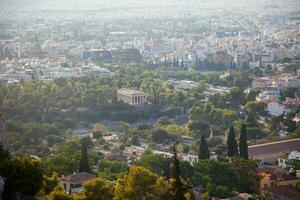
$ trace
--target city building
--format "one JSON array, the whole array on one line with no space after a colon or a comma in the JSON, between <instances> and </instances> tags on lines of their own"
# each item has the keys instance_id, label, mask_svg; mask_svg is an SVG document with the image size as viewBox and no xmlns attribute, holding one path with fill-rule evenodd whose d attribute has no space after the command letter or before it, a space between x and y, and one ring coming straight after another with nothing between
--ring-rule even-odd
<instances>
[{"instance_id":1,"label":"city building","mask_svg":"<svg viewBox=\"0 0 300 200\"><path fill-rule=\"evenodd\" d=\"M298 151L294 151L290 152L290 153L288 157L289 160L294 160L292 159L296 160L300 160L300 152Z\"/></svg>"},{"instance_id":2,"label":"city building","mask_svg":"<svg viewBox=\"0 0 300 200\"><path fill-rule=\"evenodd\" d=\"M115 60L121 61L134 62L138 62L142 61L142 56L140 55L140 51L137 49L132 48L128 49L121 49L113 50L111 51L112 57Z\"/></svg>"},{"instance_id":3,"label":"city building","mask_svg":"<svg viewBox=\"0 0 300 200\"><path fill-rule=\"evenodd\" d=\"M268 77L263 77L255 79L252 82L252 88L255 89L261 89L269 87L271 87L273 80Z\"/></svg>"},{"instance_id":4,"label":"city building","mask_svg":"<svg viewBox=\"0 0 300 200\"><path fill-rule=\"evenodd\" d=\"M209 63L213 65L216 64L222 64L226 66L227 67L229 67L233 65L234 60L233 56L232 56L226 52L224 51L218 51L214 52L215 53L209 55L208 58Z\"/></svg>"},{"instance_id":5,"label":"city building","mask_svg":"<svg viewBox=\"0 0 300 200\"><path fill-rule=\"evenodd\" d=\"M299 151L300 149L300 138L294 138L296 139L292 139L274 142L267 143L249 146L249 158L252 159L260 160L264 162L270 163L274 163L279 159L277 158L283 157L288 154L292 151Z\"/></svg>"},{"instance_id":6,"label":"city building","mask_svg":"<svg viewBox=\"0 0 300 200\"><path fill-rule=\"evenodd\" d=\"M298 151L294 151L290 152L288 156L285 156L278 158L278 167L283 168L283 169L287 167L287 162L290 160L300 160L300 152Z\"/></svg>"},{"instance_id":7,"label":"city building","mask_svg":"<svg viewBox=\"0 0 300 200\"><path fill-rule=\"evenodd\" d=\"M296 176L291 175L282 170L269 167L262 167L264 168L259 168L258 171L262 178L260 182L260 190L261 192L266 191L268 191L268 189L273 188L279 186L290 186L297 187L300 183L300 179Z\"/></svg>"},{"instance_id":8,"label":"city building","mask_svg":"<svg viewBox=\"0 0 300 200\"><path fill-rule=\"evenodd\" d=\"M246 66L250 64L248 63L250 63L252 59L252 55L246 52L247 53L243 53L235 55L234 60L235 63L238 68L239 66L239 68L244 66L244 65Z\"/></svg>"},{"instance_id":9,"label":"city building","mask_svg":"<svg viewBox=\"0 0 300 200\"><path fill-rule=\"evenodd\" d=\"M267 190L271 195L273 199L278 200L299 200L300 198L300 192L296 187L288 185L284 185L280 186L274 187L267 189Z\"/></svg>"},{"instance_id":10,"label":"city building","mask_svg":"<svg viewBox=\"0 0 300 200\"><path fill-rule=\"evenodd\" d=\"M287 108L291 109L291 111L295 111L294 112L298 110L300 106L300 100L299 96L297 96L294 98L286 97L285 101L283 103L286 107Z\"/></svg>"},{"instance_id":11,"label":"city building","mask_svg":"<svg viewBox=\"0 0 300 200\"><path fill-rule=\"evenodd\" d=\"M264 89L257 97L256 100L259 101L263 101L267 103L270 102L279 102L281 94L280 95L280 90L279 90L275 88L268 88Z\"/></svg>"},{"instance_id":12,"label":"city building","mask_svg":"<svg viewBox=\"0 0 300 200\"><path fill-rule=\"evenodd\" d=\"M117 148L114 148L110 153L106 155L106 159L109 160L123 161L125 162L127 161L127 157L123 155L123 151Z\"/></svg>"},{"instance_id":13,"label":"city building","mask_svg":"<svg viewBox=\"0 0 300 200\"><path fill-rule=\"evenodd\" d=\"M230 92L230 88L228 87L221 86L217 86L209 85L210 86L206 89L208 90L203 92L206 94L210 94L208 95L215 94L219 94L217 93L222 94L228 93Z\"/></svg>"},{"instance_id":14,"label":"city building","mask_svg":"<svg viewBox=\"0 0 300 200\"><path fill-rule=\"evenodd\" d=\"M180 80L170 79L166 81L168 83L174 86L175 89L181 89L183 90L188 89L192 89L195 85L196 87L195 81L184 80Z\"/></svg>"},{"instance_id":15,"label":"city building","mask_svg":"<svg viewBox=\"0 0 300 200\"><path fill-rule=\"evenodd\" d=\"M277 102L273 101L272 102L268 102L267 105L267 110L269 114L275 116L279 116L285 113L290 113L292 109L286 108L286 106Z\"/></svg>"},{"instance_id":16,"label":"city building","mask_svg":"<svg viewBox=\"0 0 300 200\"><path fill-rule=\"evenodd\" d=\"M118 101L121 101L128 104L133 105L142 105L146 103L146 93L136 90L128 89L124 88L117 90L117 97Z\"/></svg>"}]
</instances>

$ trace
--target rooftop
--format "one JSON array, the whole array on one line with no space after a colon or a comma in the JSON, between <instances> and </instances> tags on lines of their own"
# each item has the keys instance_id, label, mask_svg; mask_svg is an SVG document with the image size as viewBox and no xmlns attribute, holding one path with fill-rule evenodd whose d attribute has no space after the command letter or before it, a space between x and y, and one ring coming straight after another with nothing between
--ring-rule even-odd
<instances>
[{"instance_id":1,"label":"rooftop","mask_svg":"<svg viewBox=\"0 0 300 200\"><path fill-rule=\"evenodd\" d=\"M285 197L285 199L295 200L299 200L300 198L300 191L295 188L295 187L287 185L283 186L281 186L273 187L268 189L269 192L282 197Z\"/></svg>"},{"instance_id":2,"label":"rooftop","mask_svg":"<svg viewBox=\"0 0 300 200\"><path fill-rule=\"evenodd\" d=\"M267 143L249 146L249 155L255 156L257 155L261 155L272 154L282 152L288 152L298 150L300 150L300 138L296 138L296 139L285 140L281 141Z\"/></svg>"},{"instance_id":3,"label":"rooftop","mask_svg":"<svg viewBox=\"0 0 300 200\"><path fill-rule=\"evenodd\" d=\"M119 93L117 94L132 95L146 95L146 93L136 90L130 89L122 88L117 91Z\"/></svg>"},{"instance_id":4,"label":"rooftop","mask_svg":"<svg viewBox=\"0 0 300 200\"><path fill-rule=\"evenodd\" d=\"M300 181L297 177L287 173L284 171L280 169L269 167L262 167L264 168L260 168L259 167L258 172L264 174L268 174L270 175L270 179L276 181L287 181L298 180Z\"/></svg>"},{"instance_id":5,"label":"rooftop","mask_svg":"<svg viewBox=\"0 0 300 200\"><path fill-rule=\"evenodd\" d=\"M61 181L72 182L78 182L82 183L90 180L96 178L96 176L92 174L85 172L81 172L79 173L78 173L66 176L61 178Z\"/></svg>"}]
</instances>

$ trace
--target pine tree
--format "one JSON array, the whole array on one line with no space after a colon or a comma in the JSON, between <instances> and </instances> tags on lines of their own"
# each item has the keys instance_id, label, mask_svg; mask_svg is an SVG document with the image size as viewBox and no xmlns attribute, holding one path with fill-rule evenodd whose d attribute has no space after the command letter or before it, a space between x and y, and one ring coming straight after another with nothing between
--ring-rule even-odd
<instances>
[{"instance_id":1,"label":"pine tree","mask_svg":"<svg viewBox=\"0 0 300 200\"><path fill-rule=\"evenodd\" d=\"M244 123L241 128L240 139L239 145L240 155L241 157L247 160L248 158L248 150L247 137L247 133L246 126Z\"/></svg>"},{"instance_id":2,"label":"pine tree","mask_svg":"<svg viewBox=\"0 0 300 200\"><path fill-rule=\"evenodd\" d=\"M85 142L82 142L82 157L81 159L79 168L79 172L90 172L90 168L88 163L88 159L87 148Z\"/></svg>"},{"instance_id":3,"label":"pine tree","mask_svg":"<svg viewBox=\"0 0 300 200\"><path fill-rule=\"evenodd\" d=\"M206 141L204 135L202 135L200 141L198 156L198 159L201 160L205 159L209 159L210 157L208 146Z\"/></svg>"},{"instance_id":4,"label":"pine tree","mask_svg":"<svg viewBox=\"0 0 300 200\"><path fill-rule=\"evenodd\" d=\"M231 126L227 135L227 155L230 157L234 157L238 155L238 148L237 143L235 139L235 132L233 127Z\"/></svg>"},{"instance_id":5,"label":"pine tree","mask_svg":"<svg viewBox=\"0 0 300 200\"><path fill-rule=\"evenodd\" d=\"M174 181L171 187L171 190L173 194L173 200L181 200L185 199L184 197L184 193L185 193L183 184L181 180L180 162L177 156L176 146L174 144L173 151L173 155L171 163L171 176Z\"/></svg>"}]
</instances>

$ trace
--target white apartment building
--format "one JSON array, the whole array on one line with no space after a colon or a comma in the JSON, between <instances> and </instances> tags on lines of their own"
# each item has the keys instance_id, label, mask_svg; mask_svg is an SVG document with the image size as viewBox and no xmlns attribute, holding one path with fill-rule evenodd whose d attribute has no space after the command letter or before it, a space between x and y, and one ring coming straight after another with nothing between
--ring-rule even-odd
<instances>
[{"instance_id":1,"label":"white apartment building","mask_svg":"<svg viewBox=\"0 0 300 200\"><path fill-rule=\"evenodd\" d=\"M275 89L270 89L272 88L268 89L267 89L261 92L256 99L256 100L260 101L269 102L279 102L280 96L281 96L280 94L280 90L273 88Z\"/></svg>"},{"instance_id":2,"label":"white apartment building","mask_svg":"<svg viewBox=\"0 0 300 200\"><path fill-rule=\"evenodd\" d=\"M298 151L291 151L288 156L286 160L286 158L281 158L283 157L278 158L278 167L282 168L286 168L287 166L287 161L292 160L300 160L300 152Z\"/></svg>"},{"instance_id":3,"label":"white apartment building","mask_svg":"<svg viewBox=\"0 0 300 200\"><path fill-rule=\"evenodd\" d=\"M300 160L300 152L298 151L293 151L289 154L288 159L290 160L294 160L292 159L299 160Z\"/></svg>"},{"instance_id":4,"label":"white apartment building","mask_svg":"<svg viewBox=\"0 0 300 200\"><path fill-rule=\"evenodd\" d=\"M291 112L291 109L284 107L286 106L277 102L270 102L268 103L267 104L267 110L269 114L275 116L279 116L284 113L288 113Z\"/></svg>"}]
</instances>

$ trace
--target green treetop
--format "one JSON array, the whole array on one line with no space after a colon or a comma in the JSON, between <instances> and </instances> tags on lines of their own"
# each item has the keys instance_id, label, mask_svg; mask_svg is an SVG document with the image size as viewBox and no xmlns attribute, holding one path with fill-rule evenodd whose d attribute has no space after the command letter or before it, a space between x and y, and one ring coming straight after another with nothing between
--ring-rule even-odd
<instances>
[{"instance_id":1,"label":"green treetop","mask_svg":"<svg viewBox=\"0 0 300 200\"><path fill-rule=\"evenodd\" d=\"M245 159L247 160L248 158L248 151L247 136L247 131L246 126L244 123L241 128L240 139L239 148L240 152L240 156Z\"/></svg>"},{"instance_id":2,"label":"green treetop","mask_svg":"<svg viewBox=\"0 0 300 200\"><path fill-rule=\"evenodd\" d=\"M235 139L235 134L234 127L231 126L227 135L227 155L230 157L234 157L238 155L238 148L237 143Z\"/></svg>"},{"instance_id":3,"label":"green treetop","mask_svg":"<svg viewBox=\"0 0 300 200\"><path fill-rule=\"evenodd\" d=\"M82 142L82 157L80 162L79 171L80 172L90 172L90 169L89 165L88 160L87 148L85 142Z\"/></svg>"},{"instance_id":4,"label":"green treetop","mask_svg":"<svg viewBox=\"0 0 300 200\"><path fill-rule=\"evenodd\" d=\"M207 159L211 158L210 157L208 146L206 141L204 135L202 135L200 141L198 156L199 160Z\"/></svg>"},{"instance_id":5,"label":"green treetop","mask_svg":"<svg viewBox=\"0 0 300 200\"><path fill-rule=\"evenodd\" d=\"M173 180L171 186L172 199L175 200L181 200L185 199L184 195L185 193L183 184L181 178L180 162L177 155L176 147L174 144L173 151L173 155L171 163L171 177Z\"/></svg>"}]
</instances>

